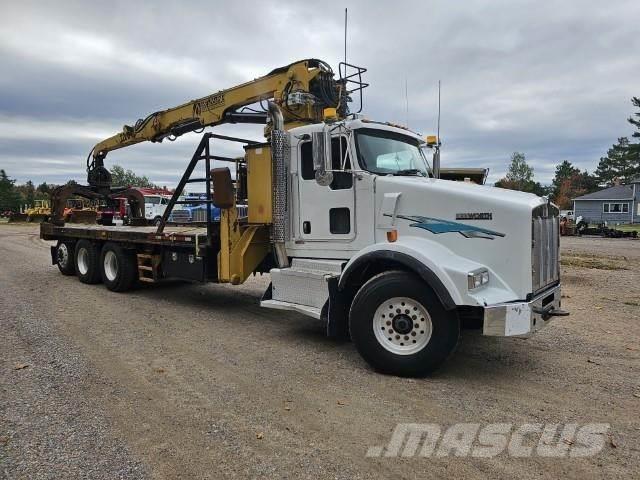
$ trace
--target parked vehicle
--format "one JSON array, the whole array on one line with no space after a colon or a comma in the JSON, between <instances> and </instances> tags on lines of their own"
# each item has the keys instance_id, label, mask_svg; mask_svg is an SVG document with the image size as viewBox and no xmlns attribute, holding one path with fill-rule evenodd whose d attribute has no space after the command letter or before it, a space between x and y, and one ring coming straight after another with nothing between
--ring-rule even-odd
<instances>
[{"instance_id":1,"label":"parked vehicle","mask_svg":"<svg viewBox=\"0 0 640 480\"><path fill-rule=\"evenodd\" d=\"M440 179L439 141L389 123L369 120L348 111L348 101L362 97L362 68L341 64L339 80L325 62L309 59L274 70L269 75L153 115L96 145L89 163L88 186L68 186L68 193L114 197L103 162L108 151L229 122L267 122L265 143L205 132L157 227L69 226L60 221L55 205L51 221L41 225L41 238L59 242L51 250L52 260L64 275L75 274L82 283L103 283L110 291L127 292L137 281L153 283L170 278L240 285L255 273L270 273L271 283L259 303L263 307L297 312L326 322L328 335L351 338L362 357L380 372L411 376L428 374L445 361L457 346L462 327L474 327L491 336L521 336L537 331L555 317L568 314L561 309L559 254L559 210L546 199L530 194L480 185ZM201 203L219 209L219 219L212 213L201 228L169 226L166 221L175 205L182 205L185 185L201 181L207 189ZM244 158L228 158L212 153L220 141L244 145ZM268 112L241 110L259 100L267 107ZM147 218L147 208L140 212L132 201L132 219ZM241 218L237 208L246 204L247 216ZM199 165L205 173L193 175Z\"/></svg>"}]
</instances>

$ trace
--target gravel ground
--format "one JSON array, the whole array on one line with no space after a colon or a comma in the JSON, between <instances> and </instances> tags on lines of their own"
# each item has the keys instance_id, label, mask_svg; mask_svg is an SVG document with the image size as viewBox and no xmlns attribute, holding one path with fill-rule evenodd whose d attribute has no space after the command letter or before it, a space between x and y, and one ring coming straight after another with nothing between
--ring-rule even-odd
<instances>
[{"instance_id":1,"label":"gravel ground","mask_svg":"<svg viewBox=\"0 0 640 480\"><path fill-rule=\"evenodd\" d=\"M260 309L257 302L269 279L257 278L240 287L172 283L115 295L99 285L83 285L49 265L49 244L40 240L35 226L0 224L0 334L2 338L0 380L0 478L18 478L289 478L293 479L416 478L640 478L640 240L563 238L563 253L571 266L563 266L563 307L572 312L530 339L495 339L467 333L454 357L432 377L418 380L390 377L372 373L350 344L325 338L321 324L296 314ZM366 458L367 447L385 445L397 423L437 423L446 426L460 422L494 423L608 423L612 426L603 451L589 458L515 458L502 454L494 458ZM583 259L596 259L619 270L579 267Z\"/></svg>"}]
</instances>

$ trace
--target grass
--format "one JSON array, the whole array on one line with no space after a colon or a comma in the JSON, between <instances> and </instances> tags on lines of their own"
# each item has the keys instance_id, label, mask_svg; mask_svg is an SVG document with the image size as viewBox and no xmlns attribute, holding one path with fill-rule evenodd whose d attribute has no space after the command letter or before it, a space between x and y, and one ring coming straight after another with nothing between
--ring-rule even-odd
<instances>
[{"instance_id":1,"label":"grass","mask_svg":"<svg viewBox=\"0 0 640 480\"><path fill-rule=\"evenodd\" d=\"M640 234L640 224L624 224L626 225L621 225L613 227L610 227L622 231L631 231L635 230L639 232Z\"/></svg>"},{"instance_id":2,"label":"grass","mask_svg":"<svg viewBox=\"0 0 640 480\"><path fill-rule=\"evenodd\" d=\"M568 266L592 269L607 270L626 270L626 268L610 260L608 261L604 261L596 257L588 256L563 256L560 263L564 266Z\"/></svg>"}]
</instances>

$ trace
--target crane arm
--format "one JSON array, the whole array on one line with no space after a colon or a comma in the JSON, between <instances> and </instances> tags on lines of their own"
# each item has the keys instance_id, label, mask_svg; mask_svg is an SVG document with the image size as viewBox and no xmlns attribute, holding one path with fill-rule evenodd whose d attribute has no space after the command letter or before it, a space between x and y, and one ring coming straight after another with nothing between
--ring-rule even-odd
<instances>
[{"instance_id":1,"label":"crane arm","mask_svg":"<svg viewBox=\"0 0 640 480\"><path fill-rule=\"evenodd\" d=\"M260 101L271 99L282 108L285 123L298 122L316 122L322 120L322 110L327 107L337 108L342 115L346 114L346 106L340 107L340 91L342 84L334 79L334 75L329 65L320 60L310 59L296 62L274 70L267 75L166 110L155 112L140 120L133 126L125 125L121 132L102 141L95 145L87 161L88 181L92 187L110 187L110 175L104 166L104 159L108 152L146 141L159 142L168 137L172 139L185 133L220 124L241 122L264 123L266 116L261 114L240 114L236 110Z\"/></svg>"}]
</instances>

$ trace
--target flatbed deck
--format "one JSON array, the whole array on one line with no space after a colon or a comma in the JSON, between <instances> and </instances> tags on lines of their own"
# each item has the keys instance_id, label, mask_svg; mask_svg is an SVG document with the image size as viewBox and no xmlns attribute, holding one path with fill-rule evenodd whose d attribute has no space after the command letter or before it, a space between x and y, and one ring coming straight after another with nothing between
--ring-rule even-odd
<instances>
[{"instance_id":1,"label":"flatbed deck","mask_svg":"<svg viewBox=\"0 0 640 480\"><path fill-rule=\"evenodd\" d=\"M81 239L81 238L105 241L110 240L141 244L171 245L178 246L188 246L205 245L207 238L207 229L203 226L166 226L163 233L158 235L156 226L106 226L91 224L67 224L63 226L57 226L50 223L42 223L40 227L41 238L45 240L54 240L71 237ZM214 237L218 236L219 229L214 227ZM216 227L219 222L215 222Z\"/></svg>"}]
</instances>

